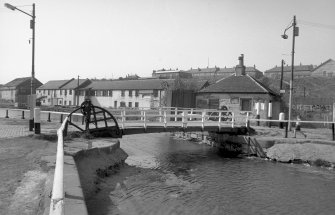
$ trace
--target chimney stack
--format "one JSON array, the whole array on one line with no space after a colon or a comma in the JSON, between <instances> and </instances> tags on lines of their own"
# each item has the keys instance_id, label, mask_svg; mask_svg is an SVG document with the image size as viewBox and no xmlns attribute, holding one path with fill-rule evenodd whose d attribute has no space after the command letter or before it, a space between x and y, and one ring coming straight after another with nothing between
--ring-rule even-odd
<instances>
[{"instance_id":1,"label":"chimney stack","mask_svg":"<svg viewBox=\"0 0 335 215\"><path fill-rule=\"evenodd\" d=\"M246 69L244 65L244 56L242 53L241 56L238 58L239 62L239 66L238 64L235 68L235 75L238 76L245 75L245 69Z\"/></svg>"}]
</instances>

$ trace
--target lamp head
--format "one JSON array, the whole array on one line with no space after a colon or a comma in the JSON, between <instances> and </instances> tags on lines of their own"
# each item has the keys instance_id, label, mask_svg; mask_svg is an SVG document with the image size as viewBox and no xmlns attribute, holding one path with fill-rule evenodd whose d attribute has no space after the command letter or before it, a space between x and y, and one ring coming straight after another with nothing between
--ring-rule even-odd
<instances>
[{"instance_id":1,"label":"lamp head","mask_svg":"<svg viewBox=\"0 0 335 215\"><path fill-rule=\"evenodd\" d=\"M285 34L284 34L280 36L284 39L287 39L289 37Z\"/></svg>"},{"instance_id":2,"label":"lamp head","mask_svg":"<svg viewBox=\"0 0 335 215\"><path fill-rule=\"evenodd\" d=\"M14 10L16 9L16 7L10 4L6 3L3 5L9 9Z\"/></svg>"}]
</instances>

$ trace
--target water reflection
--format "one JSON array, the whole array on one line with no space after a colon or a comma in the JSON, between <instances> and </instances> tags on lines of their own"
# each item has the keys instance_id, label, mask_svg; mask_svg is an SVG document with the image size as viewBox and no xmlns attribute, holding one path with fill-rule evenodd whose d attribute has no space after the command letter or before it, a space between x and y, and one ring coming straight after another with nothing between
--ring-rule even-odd
<instances>
[{"instance_id":1,"label":"water reflection","mask_svg":"<svg viewBox=\"0 0 335 215\"><path fill-rule=\"evenodd\" d=\"M257 159L231 159L220 157L214 148L173 138L165 134L126 135L121 141L121 147L130 155L126 162L129 166L124 167L118 174L106 179L105 190L89 201L95 205L96 213L91 213L95 208L89 208L91 214L332 214L335 209L333 202L335 198L335 177L334 172L301 165L292 165L268 162ZM101 210L99 203L104 193L108 195L107 210Z\"/></svg>"}]
</instances>

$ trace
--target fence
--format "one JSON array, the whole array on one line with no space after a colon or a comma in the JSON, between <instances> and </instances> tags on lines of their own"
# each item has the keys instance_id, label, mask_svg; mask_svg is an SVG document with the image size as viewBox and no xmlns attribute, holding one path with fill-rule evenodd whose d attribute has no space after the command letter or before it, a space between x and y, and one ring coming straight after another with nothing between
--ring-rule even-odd
<instances>
[{"instance_id":1,"label":"fence","mask_svg":"<svg viewBox=\"0 0 335 215\"><path fill-rule=\"evenodd\" d=\"M67 124L68 122L68 118L66 117L61 126L57 131L58 141L56 159L56 165L55 169L53 186L52 191L52 195L50 205L50 210L49 214L52 215L63 215L64 213L64 180L63 176L64 170L64 148L63 150L64 142L63 144L64 139L63 137L65 136L64 131L66 131Z\"/></svg>"}]
</instances>

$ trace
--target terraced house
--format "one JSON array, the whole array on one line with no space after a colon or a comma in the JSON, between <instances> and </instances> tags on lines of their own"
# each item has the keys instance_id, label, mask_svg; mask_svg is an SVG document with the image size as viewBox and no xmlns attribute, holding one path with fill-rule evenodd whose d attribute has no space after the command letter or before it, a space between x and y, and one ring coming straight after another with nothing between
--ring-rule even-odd
<instances>
[{"instance_id":1,"label":"terraced house","mask_svg":"<svg viewBox=\"0 0 335 215\"><path fill-rule=\"evenodd\" d=\"M169 106L171 103L171 88L173 87L174 81L173 79L141 79L137 80L108 80L94 81L87 86L80 89L79 103L83 102L88 97L92 102L95 105L103 107L116 108L122 107L133 108L146 108L164 106Z\"/></svg>"},{"instance_id":2,"label":"terraced house","mask_svg":"<svg viewBox=\"0 0 335 215\"><path fill-rule=\"evenodd\" d=\"M60 105L65 106L69 106L78 105L81 103L78 103L79 93L78 89L81 87L84 87L91 83L91 81L87 79L75 79L73 78L69 80L55 80L49 81L45 84L36 89L37 98L41 100L41 104L43 105L50 106Z\"/></svg>"}]
</instances>

